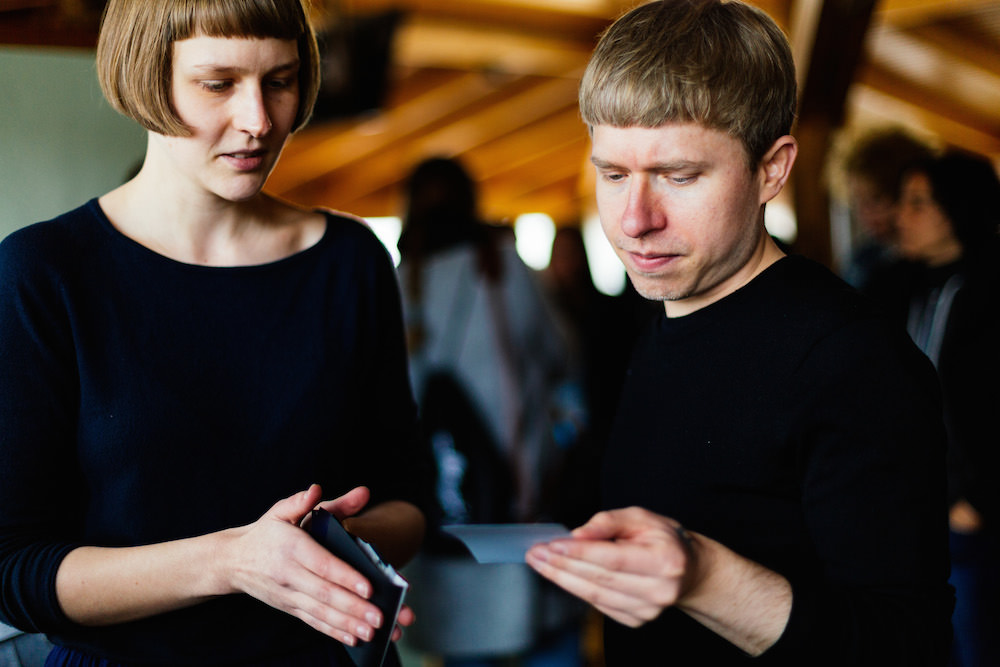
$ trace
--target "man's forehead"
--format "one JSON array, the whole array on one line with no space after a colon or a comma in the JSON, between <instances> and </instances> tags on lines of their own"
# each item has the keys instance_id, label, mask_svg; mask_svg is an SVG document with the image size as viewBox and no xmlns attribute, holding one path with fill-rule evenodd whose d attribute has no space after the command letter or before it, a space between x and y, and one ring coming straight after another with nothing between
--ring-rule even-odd
<instances>
[{"instance_id":1,"label":"man's forehead","mask_svg":"<svg viewBox=\"0 0 1000 667\"><path fill-rule=\"evenodd\" d=\"M742 145L725 132L696 123L686 122L682 123L669 123L652 128L637 126L622 127L599 125L592 128L592 148L591 159L595 164L612 163L624 159L655 163L704 163L732 158L742 160Z\"/></svg>"}]
</instances>

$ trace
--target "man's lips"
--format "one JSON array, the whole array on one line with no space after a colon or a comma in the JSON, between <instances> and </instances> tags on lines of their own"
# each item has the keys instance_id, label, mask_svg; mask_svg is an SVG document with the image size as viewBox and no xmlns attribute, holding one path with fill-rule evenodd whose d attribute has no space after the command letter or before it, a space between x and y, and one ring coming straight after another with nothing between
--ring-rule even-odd
<instances>
[{"instance_id":1,"label":"man's lips","mask_svg":"<svg viewBox=\"0 0 1000 667\"><path fill-rule=\"evenodd\" d=\"M681 254L666 253L638 252L626 251L629 260L637 270L643 273L653 273L664 269L681 257Z\"/></svg>"}]
</instances>

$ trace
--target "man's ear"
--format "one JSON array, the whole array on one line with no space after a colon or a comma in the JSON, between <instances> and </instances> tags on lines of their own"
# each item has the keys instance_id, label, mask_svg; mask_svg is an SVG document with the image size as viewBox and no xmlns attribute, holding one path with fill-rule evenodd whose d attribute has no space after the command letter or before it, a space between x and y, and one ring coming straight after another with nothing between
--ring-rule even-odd
<instances>
[{"instance_id":1,"label":"man's ear","mask_svg":"<svg viewBox=\"0 0 1000 667\"><path fill-rule=\"evenodd\" d=\"M796 158L798 149L797 141L791 135L785 135L777 139L765 154L760 164L761 182L760 203L764 204L771 200L782 190L790 175L791 170Z\"/></svg>"}]
</instances>

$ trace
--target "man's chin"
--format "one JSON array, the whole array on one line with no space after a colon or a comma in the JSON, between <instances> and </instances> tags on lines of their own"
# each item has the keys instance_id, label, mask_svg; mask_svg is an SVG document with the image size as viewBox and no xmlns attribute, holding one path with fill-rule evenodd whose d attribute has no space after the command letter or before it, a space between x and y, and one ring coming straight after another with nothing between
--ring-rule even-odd
<instances>
[{"instance_id":1,"label":"man's chin","mask_svg":"<svg viewBox=\"0 0 1000 667\"><path fill-rule=\"evenodd\" d=\"M629 273L630 281L637 292L647 300L663 302L678 301L688 298L690 294L675 287L665 284L660 281L645 276Z\"/></svg>"}]
</instances>

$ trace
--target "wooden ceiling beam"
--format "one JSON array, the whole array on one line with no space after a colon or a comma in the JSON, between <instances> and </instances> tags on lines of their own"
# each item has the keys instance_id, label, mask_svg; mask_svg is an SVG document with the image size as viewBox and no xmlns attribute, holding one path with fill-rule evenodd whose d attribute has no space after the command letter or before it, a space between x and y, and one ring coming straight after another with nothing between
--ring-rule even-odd
<instances>
[{"instance_id":1,"label":"wooden ceiling beam","mask_svg":"<svg viewBox=\"0 0 1000 667\"><path fill-rule=\"evenodd\" d=\"M461 21L468 21L501 29L514 29L526 34L537 34L592 41L608 22L631 4L629 0L582 0L575 2L557 2L549 0L452 0L336 0L346 13L368 13L394 9L410 15Z\"/></svg>"},{"instance_id":2,"label":"wooden ceiling beam","mask_svg":"<svg viewBox=\"0 0 1000 667\"><path fill-rule=\"evenodd\" d=\"M296 137L283 157L268 183L268 188L279 194L285 194L308 183L317 177L368 157L380 151L390 150L393 146L417 133L428 130L444 122L452 114L457 113L496 91L483 77L474 73L457 73L451 80L404 104L391 106L385 112L360 121L326 127L320 126L303 130L301 137Z\"/></svg>"},{"instance_id":3,"label":"wooden ceiling beam","mask_svg":"<svg viewBox=\"0 0 1000 667\"><path fill-rule=\"evenodd\" d=\"M505 217L512 217L523 213L540 212L556 217L552 211L544 208L525 209L514 202L529 200L553 186L557 185L562 188L574 188L579 176L580 156L586 151L586 141L576 140L561 145L553 146L543 154L534 155L531 161L521 165L519 171L521 175L511 174L505 177L496 177L482 181L482 190L499 203L494 208L502 209Z\"/></svg>"},{"instance_id":4,"label":"wooden ceiling beam","mask_svg":"<svg viewBox=\"0 0 1000 667\"><path fill-rule=\"evenodd\" d=\"M853 106L856 112L881 125L889 124L907 127L918 136L922 136L932 143L955 147L984 155L995 161L1000 161L1000 136L990 133L985 133L967 125L957 122L953 119L936 113L910 100L898 98L879 89L865 85L858 85L853 95Z\"/></svg>"},{"instance_id":5,"label":"wooden ceiling beam","mask_svg":"<svg viewBox=\"0 0 1000 667\"><path fill-rule=\"evenodd\" d=\"M941 21L948 18L961 15L991 6L995 6L995 0L881 0L877 10L877 17L879 22L899 27L911 28Z\"/></svg>"},{"instance_id":6,"label":"wooden ceiling beam","mask_svg":"<svg viewBox=\"0 0 1000 667\"><path fill-rule=\"evenodd\" d=\"M869 63L859 71L858 83L905 103L912 109L920 109L919 115L927 122L929 127L946 142L972 150L992 150L995 154L1000 143L1000 125L995 118L978 113L966 106L957 103L936 91L920 86L894 75L883 67Z\"/></svg>"},{"instance_id":7,"label":"wooden ceiling beam","mask_svg":"<svg viewBox=\"0 0 1000 667\"><path fill-rule=\"evenodd\" d=\"M909 31L910 36L923 42L935 49L942 51L972 67L1000 76L1000 56L995 42L980 38L965 29L958 29L953 26L941 25L933 25L915 28Z\"/></svg>"},{"instance_id":8,"label":"wooden ceiling beam","mask_svg":"<svg viewBox=\"0 0 1000 667\"><path fill-rule=\"evenodd\" d=\"M585 66L591 52L590 40L584 42L530 35L519 29L490 26L484 23L460 23L417 16L406 21L399 29L394 47L394 59L397 64L410 67L435 67L489 71L525 75L562 76Z\"/></svg>"},{"instance_id":9,"label":"wooden ceiling beam","mask_svg":"<svg viewBox=\"0 0 1000 667\"><path fill-rule=\"evenodd\" d=\"M0 44L7 45L80 48L89 49L96 47L97 39L97 29L96 24L72 22L64 19L53 10L16 12L0 14Z\"/></svg>"},{"instance_id":10,"label":"wooden ceiling beam","mask_svg":"<svg viewBox=\"0 0 1000 667\"><path fill-rule=\"evenodd\" d=\"M876 0L858 0L854 2L841 2L837 0L799 0L796 6L799 12L809 12L811 17L808 23L800 23L798 31L791 35L796 53L805 53L805 73L799 103L799 113L796 131L799 142L798 160L792 175L791 188L797 216L798 232L795 242L795 250L829 266L834 263L830 227L829 196L821 185L836 133L844 121L848 93L864 48L864 37L870 24Z\"/></svg>"},{"instance_id":11,"label":"wooden ceiling beam","mask_svg":"<svg viewBox=\"0 0 1000 667\"><path fill-rule=\"evenodd\" d=\"M586 132L575 106L571 106L540 121L526 126L518 131L482 145L468 155L467 161L468 167L478 178L487 179L499 177L511 172L515 172L542 147L561 144L586 138Z\"/></svg>"},{"instance_id":12,"label":"wooden ceiling beam","mask_svg":"<svg viewBox=\"0 0 1000 667\"><path fill-rule=\"evenodd\" d=\"M328 193L334 188L353 193L363 194L377 189L381 184L399 182L416 161L432 155L460 155L488 142L511 133L523 125L576 105L576 82L571 78L559 78L542 82L522 92L499 100L479 113L467 115L439 130L422 134L394 150L382 152L371 156L364 169L332 172L310 184L293 190L286 194L300 201L314 201L317 193Z\"/></svg>"}]
</instances>

